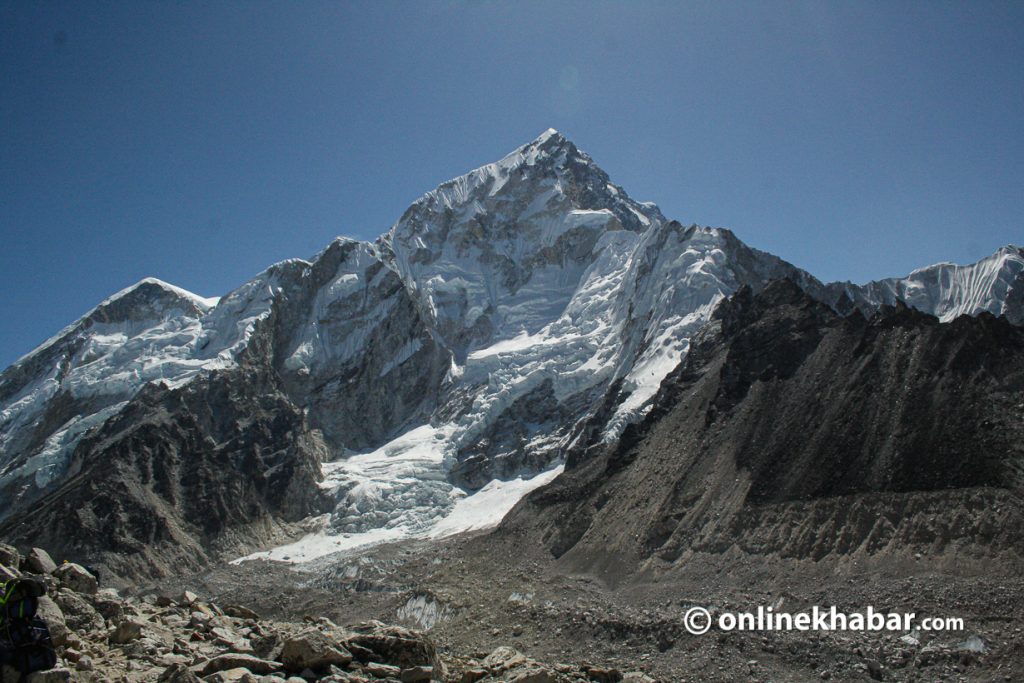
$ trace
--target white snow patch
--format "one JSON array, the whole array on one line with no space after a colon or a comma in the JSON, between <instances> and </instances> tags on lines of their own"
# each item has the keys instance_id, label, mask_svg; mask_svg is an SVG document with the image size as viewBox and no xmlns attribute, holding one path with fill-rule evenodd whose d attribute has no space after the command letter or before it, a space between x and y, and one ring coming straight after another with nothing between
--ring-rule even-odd
<instances>
[{"instance_id":1,"label":"white snow patch","mask_svg":"<svg viewBox=\"0 0 1024 683\"><path fill-rule=\"evenodd\" d=\"M532 491L551 482L564 471L564 465L560 465L529 479L519 478L509 481L494 480L473 494L459 499L452 511L432 528L427 535L431 538L440 538L468 531L481 530L497 526L518 501Z\"/></svg>"}]
</instances>

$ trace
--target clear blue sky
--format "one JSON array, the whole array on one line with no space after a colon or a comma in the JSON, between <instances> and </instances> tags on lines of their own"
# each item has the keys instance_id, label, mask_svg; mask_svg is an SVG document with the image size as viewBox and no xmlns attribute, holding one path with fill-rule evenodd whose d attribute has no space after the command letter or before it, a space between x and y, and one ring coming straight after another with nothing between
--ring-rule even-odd
<instances>
[{"instance_id":1,"label":"clear blue sky","mask_svg":"<svg viewBox=\"0 0 1024 683\"><path fill-rule=\"evenodd\" d=\"M206 296L226 292L278 259L312 255L338 234L372 239L387 229L416 197L449 178L496 159L551 126L563 131L637 199L657 202L669 218L731 228L746 242L779 255L825 279L871 280L942 260L968 262L1024 237L1024 2L573 3L533 2L133 2L0 4L0 364L5 366L111 293L151 274Z\"/></svg>"}]
</instances>

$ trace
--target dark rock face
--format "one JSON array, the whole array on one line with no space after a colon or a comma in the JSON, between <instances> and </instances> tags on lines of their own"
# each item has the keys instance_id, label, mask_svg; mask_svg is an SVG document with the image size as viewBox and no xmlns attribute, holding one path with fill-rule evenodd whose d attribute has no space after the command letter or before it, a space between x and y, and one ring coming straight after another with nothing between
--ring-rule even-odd
<instances>
[{"instance_id":1,"label":"dark rock face","mask_svg":"<svg viewBox=\"0 0 1024 683\"><path fill-rule=\"evenodd\" d=\"M176 390L149 384L123 412L81 442L73 454L72 474L64 484L35 504L35 513L7 519L0 533L11 541L44 543L65 557L80 558L108 566L115 574L156 576L185 568L198 569L216 553L267 540L281 532L280 522L294 522L319 511L319 463L325 452L318 436L309 430L302 412L281 391L272 375L251 366L210 374Z\"/></svg>"},{"instance_id":2,"label":"dark rock face","mask_svg":"<svg viewBox=\"0 0 1024 683\"><path fill-rule=\"evenodd\" d=\"M512 479L524 472L531 473L541 470L547 462L530 447L531 439L539 433L557 434L572 417L572 409L577 408L572 402L560 403L554 393L552 380L545 380L540 386L513 402L488 428L475 442L460 451L458 464L454 465L449 475L453 482L469 489L481 488L493 479Z\"/></svg>"},{"instance_id":3,"label":"dark rock face","mask_svg":"<svg viewBox=\"0 0 1024 683\"><path fill-rule=\"evenodd\" d=\"M267 324L265 348L252 355L255 362L267 364L280 376L285 393L307 412L311 426L322 431L326 441L336 452L376 447L392 438L414 420L425 420L433 408L438 388L450 362L450 355L435 342L413 299L396 273L385 266L367 244L337 239L312 264L303 264L281 279L281 290ZM345 276L350 276L360 285L345 287ZM317 352L304 357L303 347L314 346Z\"/></svg>"},{"instance_id":4,"label":"dark rock face","mask_svg":"<svg viewBox=\"0 0 1024 683\"><path fill-rule=\"evenodd\" d=\"M868 321L857 312L844 319L788 281L778 281L756 296L746 288L722 305L695 341L689 357L664 381L654 407L643 423L628 427L618 445L577 454L564 475L520 504L505 521L505 530L529 530L568 564L590 568L635 566L652 558L672 563L700 553L723 553L736 548L746 553L817 559L830 555L911 553L925 547L934 552L970 552L984 556L1023 546L1024 539L1021 464L1024 459L1024 331L988 314L943 323L904 306L884 309Z\"/></svg>"}]
</instances>

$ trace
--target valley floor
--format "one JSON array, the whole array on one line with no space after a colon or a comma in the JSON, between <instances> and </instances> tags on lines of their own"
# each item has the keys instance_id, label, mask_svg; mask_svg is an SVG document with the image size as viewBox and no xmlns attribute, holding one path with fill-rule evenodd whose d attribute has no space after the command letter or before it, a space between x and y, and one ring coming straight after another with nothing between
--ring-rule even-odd
<instances>
[{"instance_id":1,"label":"valley floor","mask_svg":"<svg viewBox=\"0 0 1024 683\"><path fill-rule=\"evenodd\" d=\"M509 646L543 663L584 664L643 673L661 681L997 681L1024 681L1024 637L1019 616L1024 613L1024 578L996 561L972 565L971 570L937 571L945 565L927 558L859 569L855 561L839 564L768 561L758 558L700 559L681 568L635 577L619 577L615 584L593 576L569 573L543 552L484 535L379 546L362 553L295 566L262 561L226 565L183 583L219 602L243 604L266 616L283 619L325 616L340 624L376 619L425 630L448 661L480 660L498 646ZM690 606L706 606L712 613L756 611L758 605L796 614L815 605L851 612L880 611L963 619L963 630L936 632L724 632L715 628L701 636L687 633L683 619Z\"/></svg>"}]
</instances>

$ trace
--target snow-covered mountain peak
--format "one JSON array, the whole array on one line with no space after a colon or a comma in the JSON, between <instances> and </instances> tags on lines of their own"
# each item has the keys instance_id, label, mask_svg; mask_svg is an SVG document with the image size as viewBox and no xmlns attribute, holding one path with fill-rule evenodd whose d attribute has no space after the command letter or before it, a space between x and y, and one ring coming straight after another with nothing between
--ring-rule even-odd
<instances>
[{"instance_id":1,"label":"snow-covered mountain peak","mask_svg":"<svg viewBox=\"0 0 1024 683\"><path fill-rule=\"evenodd\" d=\"M419 234L427 226L424 215L443 214L451 220L488 214L498 221L532 214L549 207L553 198L566 198L571 210L594 211L609 210L629 229L642 230L653 221L659 222L665 220L655 204L632 201L623 189L611 183L608 176L591 157L554 129L548 129L536 139L518 148L499 160L447 181L414 202L386 236L389 241L408 233ZM516 200L525 200L524 204L517 206Z\"/></svg>"},{"instance_id":2,"label":"snow-covered mountain peak","mask_svg":"<svg viewBox=\"0 0 1024 683\"><path fill-rule=\"evenodd\" d=\"M219 299L203 297L154 277L147 277L106 299L91 312L89 317L97 317L100 313L108 322L111 315L135 317L145 311L159 311L177 307L198 314L206 313L216 305Z\"/></svg>"},{"instance_id":3,"label":"snow-covered mountain peak","mask_svg":"<svg viewBox=\"0 0 1024 683\"><path fill-rule=\"evenodd\" d=\"M555 129L549 128L532 141L521 146L504 157L499 161L489 165L496 165L504 167L513 167L525 164L535 164L550 160L556 163L564 159L565 155L579 151L573 143Z\"/></svg>"},{"instance_id":4,"label":"snow-covered mountain peak","mask_svg":"<svg viewBox=\"0 0 1024 683\"><path fill-rule=\"evenodd\" d=\"M639 233L666 221L656 206L635 202L585 153L552 129L501 159L445 183L417 200L379 242L382 253L410 290L414 292L433 323L434 330L459 359L476 348L526 332L532 334L559 317L576 289L585 271L597 259L603 233L621 230Z\"/></svg>"},{"instance_id":5,"label":"snow-covered mountain peak","mask_svg":"<svg viewBox=\"0 0 1024 683\"><path fill-rule=\"evenodd\" d=\"M324 469L324 489L337 503L324 531L333 549L350 532L354 543L420 533L457 506L465 492L488 488L488 481L529 477L555 465L576 446L614 438L647 410L664 377L677 366L720 302L745 285L757 290L776 278L788 278L838 310L902 301L945 319L985 311L1024 319L1024 252L1012 244L971 266L938 264L901 278L855 286L849 283L826 285L775 256L748 247L727 229L690 227L665 219L655 204L635 202L587 154L553 128L498 160L449 181L421 197L374 243L338 236L311 258L280 261L219 299L206 299L150 277L105 300L47 343L0 374L0 498L14 501L0 516L55 489L89 448L108 448L106 440L86 443L123 410L150 411L139 392L152 384L155 394L181 398L193 387L259 395L280 392L301 415L311 449L333 460ZM200 434L182 445L183 453L210 440Z\"/></svg>"},{"instance_id":6,"label":"snow-covered mountain peak","mask_svg":"<svg viewBox=\"0 0 1024 683\"><path fill-rule=\"evenodd\" d=\"M564 136L555 129L553 128L548 128L535 139L532 144L542 144L551 139L560 139L565 140Z\"/></svg>"}]
</instances>

